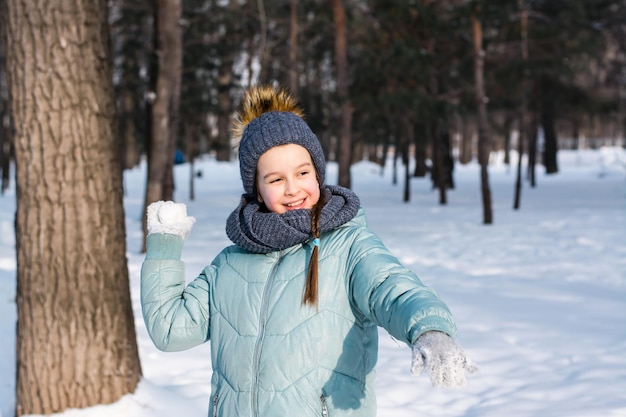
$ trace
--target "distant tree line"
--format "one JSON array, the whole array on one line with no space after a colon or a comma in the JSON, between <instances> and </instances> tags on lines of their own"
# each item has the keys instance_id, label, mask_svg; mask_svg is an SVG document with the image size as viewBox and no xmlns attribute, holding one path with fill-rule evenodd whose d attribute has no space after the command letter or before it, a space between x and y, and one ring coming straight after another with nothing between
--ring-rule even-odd
<instances>
[{"instance_id":1,"label":"distant tree line","mask_svg":"<svg viewBox=\"0 0 626 417\"><path fill-rule=\"evenodd\" d=\"M254 83L278 83L292 90L301 99L308 121L322 142L328 159L340 162L340 185L351 185L346 165L366 157L384 166L388 149L394 149L400 161L414 160L413 176L432 176L434 185L442 190L453 185L451 161L466 163L479 155L479 132L484 135L485 152L503 150L507 162L510 148L527 153L532 174L536 163L543 164L547 173L558 172L556 155L559 147L593 146L622 137L625 128L626 74L626 1L591 0L506 0L498 2L459 0L428 1L386 0L321 1L317 0L229 1L203 0L161 1L151 0L113 0L110 10L114 57L114 76L124 168L134 167L143 155L169 159L156 165L157 181L164 189L153 192L171 198L173 187L170 161L176 148L183 150L188 161L211 151L220 162L230 160L234 154L229 131L230 119L243 89ZM480 116L480 103L476 101L476 53L482 58L484 114ZM481 45L476 49L474 31L478 22L481 27ZM168 133L159 133L162 119L167 111ZM345 40L342 52L337 41L342 32ZM445 205L445 190L439 200ZM339 23L337 11L344 12Z\"/></svg>"},{"instance_id":2,"label":"distant tree line","mask_svg":"<svg viewBox=\"0 0 626 417\"><path fill-rule=\"evenodd\" d=\"M149 170L145 203L173 197L174 183L172 165L174 151L181 150L192 165L199 154L213 153L218 161L230 161L235 154L228 127L243 89L254 83L277 83L290 89L300 98L310 124L322 142L328 160L339 162L339 185L351 186L349 165L366 157L384 167L390 150L394 150L394 182L398 179L397 162L404 164L404 201L410 201L409 178L430 176L442 204L446 204L446 190L454 186L453 162L464 164L475 158L481 163L484 204L489 205L486 167L491 151L502 151L508 164L511 150L528 156L527 177L534 187L536 166L541 163L548 174L558 172L557 153L559 148L595 147L622 140L626 127L626 0L506 0L495 2L480 0L330 0L225 0L112 0L109 9L121 159L125 169L138 165L142 155L147 157ZM4 189L8 184L8 162L12 154L8 119L4 116L0 134ZM521 185L522 170L519 166L518 189ZM4 104L7 89L1 84Z\"/></svg>"},{"instance_id":3,"label":"distant tree line","mask_svg":"<svg viewBox=\"0 0 626 417\"><path fill-rule=\"evenodd\" d=\"M445 189L453 186L452 162L468 163L484 148L485 155L499 149L508 163L511 148L528 155L528 177L534 182L535 165L542 164L547 174L558 171L556 152L561 148L593 147L622 138L626 127L626 2L597 0L551 1L507 0L498 2L454 0L436 1L318 1L314 0L250 1L183 0L179 20L182 52L180 92L177 117L177 128L170 138L191 162L200 154L212 152L219 161L229 161L234 154L229 132L230 119L244 88L254 83L278 83L293 90L301 100L311 126L321 140L328 159L340 162L340 185L351 185L344 167L365 157L384 165L390 148L405 165L405 178L430 175L440 194L440 203L446 204ZM115 0L110 21L113 32L117 97L125 167L135 166L141 154L149 154L150 136L155 134L150 120L158 71L158 57L165 52L156 44L159 1ZM477 85L476 71L482 71L482 85ZM406 181L404 199L411 198ZM407 160L415 161L409 173ZM481 38L476 45L478 24ZM338 9L345 16L339 21Z\"/></svg>"}]
</instances>

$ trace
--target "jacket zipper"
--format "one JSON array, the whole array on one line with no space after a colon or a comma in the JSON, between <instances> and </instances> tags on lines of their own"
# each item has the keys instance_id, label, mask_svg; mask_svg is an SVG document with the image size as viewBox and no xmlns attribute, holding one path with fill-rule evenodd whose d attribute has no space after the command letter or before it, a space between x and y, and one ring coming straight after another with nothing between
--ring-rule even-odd
<instances>
[{"instance_id":1,"label":"jacket zipper","mask_svg":"<svg viewBox=\"0 0 626 417\"><path fill-rule=\"evenodd\" d=\"M321 400L322 410L322 417L328 417L328 411L325 396L323 395L321 395L320 400Z\"/></svg>"},{"instance_id":2,"label":"jacket zipper","mask_svg":"<svg viewBox=\"0 0 626 417\"><path fill-rule=\"evenodd\" d=\"M218 396L216 393L213 398L213 414L212 412L213 417L217 417L217 410Z\"/></svg>"},{"instance_id":3,"label":"jacket zipper","mask_svg":"<svg viewBox=\"0 0 626 417\"><path fill-rule=\"evenodd\" d=\"M269 299L270 289L280 262L282 258L282 253L279 253L278 258L273 266L265 285L263 293L262 301L259 318L259 333L255 345L253 357L253 374L254 378L252 390L252 408L255 416L259 415L258 405L259 373L261 349L265 335L267 314L269 306Z\"/></svg>"}]
</instances>

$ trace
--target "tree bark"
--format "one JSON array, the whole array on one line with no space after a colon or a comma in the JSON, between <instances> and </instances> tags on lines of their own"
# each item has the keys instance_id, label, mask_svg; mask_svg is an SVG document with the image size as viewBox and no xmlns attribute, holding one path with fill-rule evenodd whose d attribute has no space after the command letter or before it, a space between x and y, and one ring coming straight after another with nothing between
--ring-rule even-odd
<instances>
[{"instance_id":1,"label":"tree bark","mask_svg":"<svg viewBox=\"0 0 626 417\"><path fill-rule=\"evenodd\" d=\"M10 106L15 128L17 198L16 229L17 278L16 415L57 413L69 408L80 408L113 402L135 389L141 375L130 295L126 254L122 181L116 125L106 1L52 0L37 3L9 0L3 6L2 28L6 42L8 84L10 88Z\"/></svg>"},{"instance_id":2,"label":"tree bark","mask_svg":"<svg viewBox=\"0 0 626 417\"><path fill-rule=\"evenodd\" d=\"M337 75L337 92L340 104L340 132L339 136L338 179L338 185L348 188L351 188L351 176L350 172L351 162L351 144L352 116L353 110L349 95L348 78L347 44L345 11L342 0L332 0L332 6L334 19L335 33L335 56Z\"/></svg>"},{"instance_id":3,"label":"tree bark","mask_svg":"<svg viewBox=\"0 0 626 417\"><path fill-rule=\"evenodd\" d=\"M489 152L487 130L487 119L486 100L484 82L484 51L482 47L483 38L482 35L482 24L477 15L477 11L475 8L472 13L472 26L474 57L475 97L477 112L478 136L478 157L480 168L481 189L483 206L483 224L493 224L493 217L491 195L488 178L488 162Z\"/></svg>"}]
</instances>

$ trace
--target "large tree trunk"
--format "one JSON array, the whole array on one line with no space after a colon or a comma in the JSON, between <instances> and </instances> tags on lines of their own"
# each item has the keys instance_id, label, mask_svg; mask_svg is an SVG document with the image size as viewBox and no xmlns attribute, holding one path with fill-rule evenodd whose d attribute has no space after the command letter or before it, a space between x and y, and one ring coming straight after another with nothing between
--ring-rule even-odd
<instances>
[{"instance_id":1,"label":"large tree trunk","mask_svg":"<svg viewBox=\"0 0 626 417\"><path fill-rule=\"evenodd\" d=\"M351 130L353 109L349 96L348 81L347 44L345 11L342 0L332 0L332 4L335 30L335 54L337 73L337 91L340 104L340 124L338 168L339 172L338 177L338 185L348 188L351 188L351 177L350 173L351 161Z\"/></svg>"},{"instance_id":2,"label":"large tree trunk","mask_svg":"<svg viewBox=\"0 0 626 417\"><path fill-rule=\"evenodd\" d=\"M177 117L182 69L182 34L179 22L182 10L180 0L156 0L155 20L156 54L158 61L155 97L152 106L151 126L148 150L148 165L147 182L144 206L144 213L150 203L160 200L171 200L173 196L173 174L172 169L175 149ZM144 240L141 252L145 251L145 238L147 234L145 216L143 216L144 232Z\"/></svg>"},{"instance_id":3,"label":"large tree trunk","mask_svg":"<svg viewBox=\"0 0 626 417\"><path fill-rule=\"evenodd\" d=\"M116 130L106 1L52 0L37 3L9 0L4 5L2 26L7 42L7 74L15 132L17 177L16 232L17 278L16 415L57 413L68 408L79 408L113 402L135 389L141 375L129 288L126 252L121 168Z\"/></svg>"},{"instance_id":4,"label":"large tree trunk","mask_svg":"<svg viewBox=\"0 0 626 417\"><path fill-rule=\"evenodd\" d=\"M483 224L493 224L493 217L491 195L488 178L488 162L489 152L487 128L487 119L486 102L484 82L484 51L482 47L482 25L477 15L477 10L474 9L472 15L472 26L474 57L475 97L477 112L478 138L478 157L480 168L481 189L483 206Z\"/></svg>"}]
</instances>

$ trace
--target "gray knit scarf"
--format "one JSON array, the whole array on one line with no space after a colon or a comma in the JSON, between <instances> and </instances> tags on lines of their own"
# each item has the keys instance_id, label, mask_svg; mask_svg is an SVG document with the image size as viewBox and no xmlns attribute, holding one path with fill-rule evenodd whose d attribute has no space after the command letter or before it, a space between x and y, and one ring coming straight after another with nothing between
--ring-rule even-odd
<instances>
[{"instance_id":1,"label":"gray knit scarf","mask_svg":"<svg viewBox=\"0 0 626 417\"><path fill-rule=\"evenodd\" d=\"M226 232L230 240L239 247L254 253L267 253L288 248L299 243L303 243L312 238L311 225L311 209L292 210L282 214L267 211L263 204L258 202L255 196L250 194L244 194L239 205L228 218L226 224ZM360 205L359 197L347 188L327 185L323 187L325 203L320 216L320 229L321 233L332 230L348 222L356 215Z\"/></svg>"}]
</instances>

